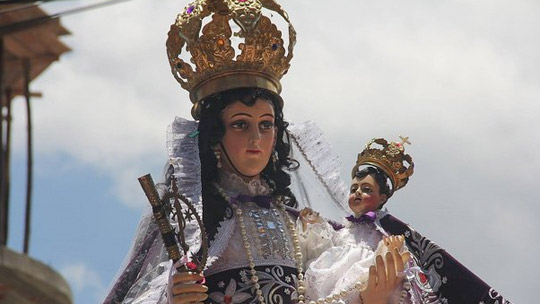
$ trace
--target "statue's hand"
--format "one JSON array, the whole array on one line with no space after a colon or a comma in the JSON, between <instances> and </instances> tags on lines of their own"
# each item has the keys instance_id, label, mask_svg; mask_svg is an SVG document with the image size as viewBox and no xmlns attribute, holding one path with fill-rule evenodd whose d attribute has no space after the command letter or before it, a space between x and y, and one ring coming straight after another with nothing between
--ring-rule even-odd
<instances>
[{"instance_id":1,"label":"statue's hand","mask_svg":"<svg viewBox=\"0 0 540 304\"><path fill-rule=\"evenodd\" d=\"M204 285L196 283L203 280L204 278L202 274L195 273L189 272L176 272L172 277L172 286L170 286L172 296L169 300L169 304L173 304L196 303L202 302L208 298L208 293L207 295L208 287Z\"/></svg>"},{"instance_id":2,"label":"statue's hand","mask_svg":"<svg viewBox=\"0 0 540 304\"><path fill-rule=\"evenodd\" d=\"M300 211L300 212L299 216L302 223L303 228L304 232L306 229L308 224L312 224L316 223L320 221L320 216L318 212L316 212L310 208L305 208Z\"/></svg>"},{"instance_id":3,"label":"statue's hand","mask_svg":"<svg viewBox=\"0 0 540 304\"><path fill-rule=\"evenodd\" d=\"M360 296L362 299L364 304L387 304L389 301L395 289L402 283L403 277L404 264L410 257L409 253L400 254L396 247L392 252L388 252L385 257L386 263L382 256L378 255L376 258L376 265L371 266L369 270L368 284L365 290L361 292Z\"/></svg>"}]
</instances>

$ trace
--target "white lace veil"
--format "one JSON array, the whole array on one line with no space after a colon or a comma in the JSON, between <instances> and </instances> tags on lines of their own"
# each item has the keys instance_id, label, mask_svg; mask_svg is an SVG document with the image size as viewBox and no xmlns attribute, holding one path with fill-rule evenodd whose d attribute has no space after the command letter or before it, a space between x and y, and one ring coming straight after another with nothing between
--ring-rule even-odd
<instances>
[{"instance_id":1,"label":"white lace veil","mask_svg":"<svg viewBox=\"0 0 540 304\"><path fill-rule=\"evenodd\" d=\"M292 124L288 127L291 137L291 157L299 162L300 166L297 170L290 172L291 178L291 189L299 203L299 209L305 207L309 207L321 213L322 216L340 222L343 217L348 214L347 195L347 186L340 177L340 170L342 166L341 160L333 153L332 148L326 137L313 121L309 121L299 124Z\"/></svg>"},{"instance_id":2,"label":"white lace veil","mask_svg":"<svg viewBox=\"0 0 540 304\"><path fill-rule=\"evenodd\" d=\"M332 153L331 147L324 135L313 121L300 124L291 124L288 128L290 132L292 150L290 156L301 164L297 170L290 172L292 182L291 189L298 201L299 208L308 207L320 212L326 218L338 220L348 213L346 205L347 187L341 179L339 174L341 163L338 157ZM166 299L168 276L172 264L168 259L160 236L149 208L142 217L131 248L106 298L104 303L167 303ZM168 175L173 174L177 178L179 190L193 202L197 202L197 209L202 215L201 193L202 189L197 134L198 123L177 117L167 130L167 146L169 158L162 181L166 180ZM187 229L188 242L194 252L199 248L199 228L191 224ZM158 191L162 191L167 187L163 184L158 184ZM175 172L171 172L171 164Z\"/></svg>"}]
</instances>

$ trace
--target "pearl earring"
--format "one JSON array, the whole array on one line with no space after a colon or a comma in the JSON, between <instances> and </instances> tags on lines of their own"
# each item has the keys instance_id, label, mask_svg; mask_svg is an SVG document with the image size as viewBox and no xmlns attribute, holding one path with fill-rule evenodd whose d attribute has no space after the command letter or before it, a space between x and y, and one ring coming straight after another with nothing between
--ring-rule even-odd
<instances>
[{"instance_id":1,"label":"pearl earring","mask_svg":"<svg viewBox=\"0 0 540 304\"><path fill-rule=\"evenodd\" d=\"M221 158L221 150L220 150L216 148L215 150L214 148L214 153L217 163L217 168L221 168L222 167Z\"/></svg>"},{"instance_id":2,"label":"pearl earring","mask_svg":"<svg viewBox=\"0 0 540 304\"><path fill-rule=\"evenodd\" d=\"M274 169L274 171L277 171L278 159L279 161L278 156L278 154L276 150L273 150L272 157L272 161Z\"/></svg>"}]
</instances>

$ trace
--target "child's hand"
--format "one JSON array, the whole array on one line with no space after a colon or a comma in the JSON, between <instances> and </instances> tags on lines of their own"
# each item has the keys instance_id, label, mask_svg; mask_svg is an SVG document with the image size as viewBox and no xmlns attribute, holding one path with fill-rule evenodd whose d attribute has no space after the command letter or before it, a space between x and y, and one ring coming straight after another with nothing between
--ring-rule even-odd
<instances>
[{"instance_id":1,"label":"child's hand","mask_svg":"<svg viewBox=\"0 0 540 304\"><path fill-rule=\"evenodd\" d=\"M398 251L401 251L401 249L404 243L404 236L402 235L392 235L390 236L383 236L383 240L385 245L388 247L388 251L392 252L394 249L398 249Z\"/></svg>"},{"instance_id":2,"label":"child's hand","mask_svg":"<svg viewBox=\"0 0 540 304\"><path fill-rule=\"evenodd\" d=\"M316 223L320 221L320 216L318 212L316 212L309 208L305 208L300 211L300 212L299 216L302 223L303 229L304 230L306 230L307 226L307 224L312 224Z\"/></svg>"},{"instance_id":3,"label":"child's hand","mask_svg":"<svg viewBox=\"0 0 540 304\"><path fill-rule=\"evenodd\" d=\"M405 237L402 235L392 235L390 236L383 236L383 241L386 247L388 252L393 252L396 250L401 253L402 253L403 262L409 261L410 257L410 253L404 247Z\"/></svg>"}]
</instances>

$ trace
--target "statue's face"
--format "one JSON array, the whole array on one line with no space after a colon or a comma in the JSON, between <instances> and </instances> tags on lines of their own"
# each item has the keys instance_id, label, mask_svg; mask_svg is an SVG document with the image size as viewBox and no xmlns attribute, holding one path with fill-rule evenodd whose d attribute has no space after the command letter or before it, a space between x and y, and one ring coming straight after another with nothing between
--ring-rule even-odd
<instances>
[{"instance_id":1,"label":"statue's face","mask_svg":"<svg viewBox=\"0 0 540 304\"><path fill-rule=\"evenodd\" d=\"M379 206L385 202L387 198L386 194L380 194L380 190L379 186L372 175L368 175L363 178L359 178L355 177L352 182L350 190L349 199L349 206L352 211L357 214L363 214L370 211L374 211L378 210Z\"/></svg>"},{"instance_id":2,"label":"statue's face","mask_svg":"<svg viewBox=\"0 0 540 304\"><path fill-rule=\"evenodd\" d=\"M217 147L224 149L221 156L222 168L228 172L239 173L245 177L257 177L267 165L273 150L275 143L277 129L274 124L275 113L271 102L264 99L258 98L253 106L248 106L239 101L233 102L225 108L222 114L222 118L225 128L225 133L221 142L223 147Z\"/></svg>"}]
</instances>

